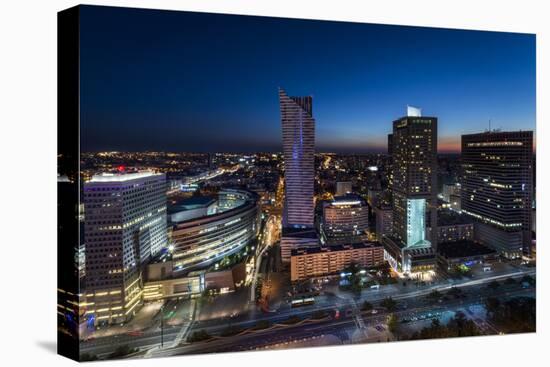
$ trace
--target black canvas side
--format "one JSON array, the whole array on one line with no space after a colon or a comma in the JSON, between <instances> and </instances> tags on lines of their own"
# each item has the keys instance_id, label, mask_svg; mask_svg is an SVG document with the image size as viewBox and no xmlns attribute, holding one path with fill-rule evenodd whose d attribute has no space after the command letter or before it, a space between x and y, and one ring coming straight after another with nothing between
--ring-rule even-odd
<instances>
[{"instance_id":1,"label":"black canvas side","mask_svg":"<svg viewBox=\"0 0 550 367\"><path fill-rule=\"evenodd\" d=\"M58 13L58 136L58 208L57 217L58 223L57 278L58 290L57 315L58 325L57 350L59 354L74 360L79 360L79 339L78 335L80 322L79 303L79 296L80 290L77 254L80 243L79 214L80 193L79 160L79 10L77 6Z\"/></svg>"}]
</instances>

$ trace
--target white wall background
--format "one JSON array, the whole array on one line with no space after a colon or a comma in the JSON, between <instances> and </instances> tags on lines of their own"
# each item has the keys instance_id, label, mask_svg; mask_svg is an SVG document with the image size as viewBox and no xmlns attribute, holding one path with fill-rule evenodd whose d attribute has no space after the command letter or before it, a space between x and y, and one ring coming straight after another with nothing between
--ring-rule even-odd
<instances>
[{"instance_id":1,"label":"white wall background","mask_svg":"<svg viewBox=\"0 0 550 367\"><path fill-rule=\"evenodd\" d=\"M56 79L56 12L79 3L59 0L27 1L4 0L0 6L0 248L0 364L4 366L25 365L48 366L65 366L73 363L54 354L56 335ZM545 139L550 137L548 125L550 113L550 35L547 2L526 0L475 1L467 0L339 1L233 0L204 0L170 1L166 0L100 1L88 0L87 4L113 5L336 20L488 30L537 33L537 83L538 227L538 333L529 335L376 344L356 346L199 356L140 361L104 362L101 366L167 366L175 363L190 365L288 366L305 365L326 366L357 365L457 366L542 365L548 349L550 312L549 301L548 251L549 230L543 213L550 209L548 197L548 176L544 161L550 157Z\"/></svg>"}]
</instances>

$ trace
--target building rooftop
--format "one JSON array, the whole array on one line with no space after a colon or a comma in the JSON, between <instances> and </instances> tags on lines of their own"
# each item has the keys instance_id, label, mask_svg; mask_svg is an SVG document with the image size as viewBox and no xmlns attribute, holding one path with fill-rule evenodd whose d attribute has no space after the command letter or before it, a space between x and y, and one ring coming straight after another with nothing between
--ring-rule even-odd
<instances>
[{"instance_id":1,"label":"building rooftop","mask_svg":"<svg viewBox=\"0 0 550 367\"><path fill-rule=\"evenodd\" d=\"M251 191L242 189L223 189L218 192L218 196L197 196L182 200L173 205L168 208L168 213L173 216L182 213L182 218L172 218L173 226L179 228L197 225L196 221L200 221L203 225L209 223L229 217L243 211L245 211L257 205L259 198L257 194ZM245 199L239 200L234 200L234 205L226 205L223 207L219 207L220 199L219 194L235 193L242 194ZM191 214L189 217L184 214L193 209L203 209L202 213Z\"/></svg>"},{"instance_id":2,"label":"building rooftop","mask_svg":"<svg viewBox=\"0 0 550 367\"><path fill-rule=\"evenodd\" d=\"M195 196L187 198L177 201L176 203L169 206L168 211L169 214L191 209L208 207L210 205L216 202L216 198L209 196Z\"/></svg>"},{"instance_id":3,"label":"building rooftop","mask_svg":"<svg viewBox=\"0 0 550 367\"><path fill-rule=\"evenodd\" d=\"M439 243L438 246L437 251L439 255L445 258L463 258L475 256L479 256L496 254L496 251L490 248L478 243L471 241L458 241L460 242Z\"/></svg>"},{"instance_id":4,"label":"building rooftop","mask_svg":"<svg viewBox=\"0 0 550 367\"><path fill-rule=\"evenodd\" d=\"M434 255L434 251L432 247L411 247L406 249L407 253L412 257L432 256Z\"/></svg>"},{"instance_id":5,"label":"building rooftop","mask_svg":"<svg viewBox=\"0 0 550 367\"><path fill-rule=\"evenodd\" d=\"M92 178L88 182L92 183L103 182L124 182L132 180L155 176L160 176L164 174L160 173L156 173L152 171L141 171L143 172L126 173L120 172L122 173L103 173L92 176Z\"/></svg>"},{"instance_id":6,"label":"building rooftop","mask_svg":"<svg viewBox=\"0 0 550 367\"><path fill-rule=\"evenodd\" d=\"M375 242L361 242L363 243L358 243L338 245L326 246L307 247L295 249L291 249L291 256L306 255L320 253L324 252L325 253L343 251L347 250L360 249L365 249L369 248L382 247L382 244Z\"/></svg>"},{"instance_id":7,"label":"building rooftop","mask_svg":"<svg viewBox=\"0 0 550 367\"><path fill-rule=\"evenodd\" d=\"M311 238L318 238L317 232L312 228L299 228L287 227L283 227L282 232L282 236L285 237Z\"/></svg>"},{"instance_id":8,"label":"building rooftop","mask_svg":"<svg viewBox=\"0 0 550 367\"><path fill-rule=\"evenodd\" d=\"M334 206L355 205L364 205L364 201L362 197L356 194L351 193L347 193L349 194L334 197L334 199L327 204Z\"/></svg>"},{"instance_id":9,"label":"building rooftop","mask_svg":"<svg viewBox=\"0 0 550 367\"><path fill-rule=\"evenodd\" d=\"M443 226L463 224L473 224L473 219L466 215L457 212L452 210L439 210L438 213L438 223L437 221L438 226Z\"/></svg>"}]
</instances>

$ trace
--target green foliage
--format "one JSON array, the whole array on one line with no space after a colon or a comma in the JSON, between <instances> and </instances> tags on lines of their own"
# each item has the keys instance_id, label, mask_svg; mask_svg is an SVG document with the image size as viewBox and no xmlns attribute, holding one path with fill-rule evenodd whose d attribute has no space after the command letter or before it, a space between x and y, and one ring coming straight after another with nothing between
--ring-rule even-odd
<instances>
[{"instance_id":1,"label":"green foliage","mask_svg":"<svg viewBox=\"0 0 550 367\"><path fill-rule=\"evenodd\" d=\"M224 337L231 336L238 334L244 330L235 326L229 326L222 330L222 331L220 334L220 336Z\"/></svg>"},{"instance_id":2,"label":"green foliage","mask_svg":"<svg viewBox=\"0 0 550 367\"><path fill-rule=\"evenodd\" d=\"M301 321L301 318L297 316L291 316L282 323L289 324L295 324Z\"/></svg>"},{"instance_id":3,"label":"green foliage","mask_svg":"<svg viewBox=\"0 0 550 367\"><path fill-rule=\"evenodd\" d=\"M326 311L320 310L316 310L312 315L312 319L316 319L316 320L325 318L328 315Z\"/></svg>"},{"instance_id":4,"label":"green foliage","mask_svg":"<svg viewBox=\"0 0 550 367\"><path fill-rule=\"evenodd\" d=\"M456 274L463 276L466 276L471 274L471 269L463 264L461 264L456 266L455 266L453 270Z\"/></svg>"},{"instance_id":5,"label":"green foliage","mask_svg":"<svg viewBox=\"0 0 550 367\"><path fill-rule=\"evenodd\" d=\"M265 320L259 320L256 324L254 328L254 329L258 330L270 328L271 324L269 321Z\"/></svg>"},{"instance_id":6,"label":"green foliage","mask_svg":"<svg viewBox=\"0 0 550 367\"><path fill-rule=\"evenodd\" d=\"M361 308L362 311L371 311L373 309L373 305L369 302L368 301L364 301Z\"/></svg>"},{"instance_id":7,"label":"green foliage","mask_svg":"<svg viewBox=\"0 0 550 367\"><path fill-rule=\"evenodd\" d=\"M516 282L513 278L509 277L505 280L505 282L504 283L508 285L512 285L516 284Z\"/></svg>"},{"instance_id":8,"label":"green foliage","mask_svg":"<svg viewBox=\"0 0 550 367\"><path fill-rule=\"evenodd\" d=\"M387 321L388 330L393 333L397 332L399 324L398 319L394 314L390 314Z\"/></svg>"},{"instance_id":9,"label":"green foliage","mask_svg":"<svg viewBox=\"0 0 550 367\"><path fill-rule=\"evenodd\" d=\"M517 333L532 332L536 331L536 302L534 298L526 297L516 297L504 302L494 301L489 301L489 299L484 303L490 320L502 330L507 333Z\"/></svg>"},{"instance_id":10,"label":"green foliage","mask_svg":"<svg viewBox=\"0 0 550 367\"><path fill-rule=\"evenodd\" d=\"M490 297L485 300L485 308L487 312L488 315L495 313L499 309L500 305L500 301L496 298L492 297Z\"/></svg>"},{"instance_id":11,"label":"green foliage","mask_svg":"<svg viewBox=\"0 0 550 367\"><path fill-rule=\"evenodd\" d=\"M481 334L478 328L472 320L468 320L462 312L457 312L447 325L441 325L439 319L433 319L431 326L423 328L421 331L414 333L411 337L412 340L422 339L445 338L467 336L476 336Z\"/></svg>"},{"instance_id":12,"label":"green foliage","mask_svg":"<svg viewBox=\"0 0 550 367\"><path fill-rule=\"evenodd\" d=\"M128 345L127 344L119 346L109 355L109 358L118 358L126 356L133 353L137 352L139 350L136 348L132 348Z\"/></svg>"},{"instance_id":13,"label":"green foliage","mask_svg":"<svg viewBox=\"0 0 550 367\"><path fill-rule=\"evenodd\" d=\"M434 301L439 300L442 296L442 295L439 291L435 290L434 290L428 294L427 297L430 300Z\"/></svg>"},{"instance_id":14,"label":"green foliage","mask_svg":"<svg viewBox=\"0 0 550 367\"><path fill-rule=\"evenodd\" d=\"M463 293L462 289L456 287L452 287L448 292L448 295L452 296L456 298L460 297Z\"/></svg>"},{"instance_id":15,"label":"green foliage","mask_svg":"<svg viewBox=\"0 0 550 367\"><path fill-rule=\"evenodd\" d=\"M191 343L196 342L207 340L211 338L210 334L208 334L208 332L204 330L200 330L193 332L187 339L187 341Z\"/></svg>"},{"instance_id":16,"label":"green foliage","mask_svg":"<svg viewBox=\"0 0 550 367\"><path fill-rule=\"evenodd\" d=\"M381 306L385 308L390 312L392 312L396 310L397 306L397 302L390 297L386 297L381 303Z\"/></svg>"},{"instance_id":17,"label":"green foliage","mask_svg":"<svg viewBox=\"0 0 550 367\"><path fill-rule=\"evenodd\" d=\"M532 286L534 286L536 282L534 278L532 276L526 275L521 279L521 282L524 283L524 282L530 284Z\"/></svg>"},{"instance_id":18,"label":"green foliage","mask_svg":"<svg viewBox=\"0 0 550 367\"><path fill-rule=\"evenodd\" d=\"M475 323L471 320L467 319L463 312L456 312L455 317L448 322L447 328L452 332L454 336L462 337L463 336L475 336L481 334Z\"/></svg>"},{"instance_id":19,"label":"green foliage","mask_svg":"<svg viewBox=\"0 0 550 367\"><path fill-rule=\"evenodd\" d=\"M89 353L84 353L80 355L80 362L93 361L99 360L98 359L97 355Z\"/></svg>"}]
</instances>

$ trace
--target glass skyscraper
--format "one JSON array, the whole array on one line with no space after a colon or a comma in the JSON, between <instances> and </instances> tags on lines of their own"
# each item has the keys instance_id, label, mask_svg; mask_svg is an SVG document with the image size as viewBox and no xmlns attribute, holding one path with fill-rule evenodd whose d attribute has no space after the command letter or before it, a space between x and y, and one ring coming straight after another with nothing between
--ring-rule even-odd
<instances>
[{"instance_id":1,"label":"glass skyscraper","mask_svg":"<svg viewBox=\"0 0 550 367\"><path fill-rule=\"evenodd\" d=\"M314 223L314 175L315 121L312 115L312 97L289 97L283 89L279 89L279 95L282 129L285 176L285 199L283 217L283 226L295 228L312 228Z\"/></svg>"},{"instance_id":2,"label":"glass skyscraper","mask_svg":"<svg viewBox=\"0 0 550 367\"><path fill-rule=\"evenodd\" d=\"M508 258L519 258L523 253L530 254L531 237L533 181L533 131L500 132L494 131L474 134L462 135L461 148L462 170L461 195L461 210L476 220L474 232L476 239L494 248Z\"/></svg>"},{"instance_id":3,"label":"glass skyscraper","mask_svg":"<svg viewBox=\"0 0 550 367\"><path fill-rule=\"evenodd\" d=\"M393 178L392 195L394 215L393 220L393 235L408 247L426 245L426 217L428 212L432 230L436 232L436 207L437 203L436 190L437 178L436 174L437 152L437 117L422 117L418 108L411 112L409 107L409 115L393 122L392 147L392 170ZM431 236L432 240L438 237ZM431 243L435 247L436 243Z\"/></svg>"},{"instance_id":4,"label":"glass skyscraper","mask_svg":"<svg viewBox=\"0 0 550 367\"><path fill-rule=\"evenodd\" d=\"M137 173L107 174L97 175L84 184L85 223L86 263L86 276L85 291L87 314L94 319L93 323L119 323L128 320L142 303L142 267L167 244L166 199L166 178L164 173L139 172Z\"/></svg>"},{"instance_id":5,"label":"glass skyscraper","mask_svg":"<svg viewBox=\"0 0 550 367\"><path fill-rule=\"evenodd\" d=\"M312 114L312 97L289 97L283 89L279 89L279 96L283 143L284 165L285 172L284 176L285 192L282 223L283 227L281 239L281 254L283 263L290 262L292 249L314 246L317 246L319 241L317 234L314 228L314 189L315 121Z\"/></svg>"}]
</instances>

